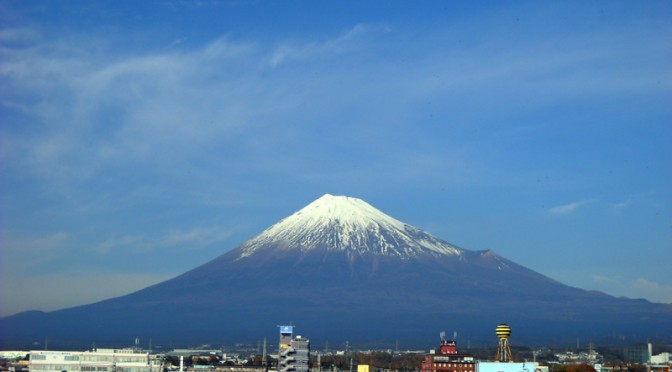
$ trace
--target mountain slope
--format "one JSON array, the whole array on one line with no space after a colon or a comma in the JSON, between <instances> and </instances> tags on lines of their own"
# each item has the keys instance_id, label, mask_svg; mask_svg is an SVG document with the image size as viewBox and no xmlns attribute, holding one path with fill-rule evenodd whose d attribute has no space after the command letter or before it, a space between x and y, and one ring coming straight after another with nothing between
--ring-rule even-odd
<instances>
[{"instance_id":1,"label":"mountain slope","mask_svg":"<svg viewBox=\"0 0 672 372\"><path fill-rule=\"evenodd\" d=\"M488 251L479 252L462 249L386 215L359 199L325 195L233 250L178 277L131 294L89 305L48 313L31 312L0 319L0 346L28 343L49 337L51 345L56 340L105 343L121 343L139 336L160 343L217 342L258 339L274 335L275 325L291 321L298 325L302 333L314 340L363 342L383 339L417 341L431 339L438 329L454 329L474 340L494 340L493 328L502 321L514 327L516 339L522 342L573 342L577 337L613 342L626 334L629 339L669 339L672 328L672 306L637 300L620 299L567 286Z\"/></svg>"}]
</instances>

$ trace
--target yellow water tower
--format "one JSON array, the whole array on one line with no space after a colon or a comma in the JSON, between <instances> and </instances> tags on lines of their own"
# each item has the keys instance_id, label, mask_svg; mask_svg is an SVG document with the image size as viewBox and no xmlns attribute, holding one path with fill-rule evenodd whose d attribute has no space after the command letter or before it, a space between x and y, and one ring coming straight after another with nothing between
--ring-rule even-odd
<instances>
[{"instance_id":1,"label":"yellow water tower","mask_svg":"<svg viewBox=\"0 0 672 372\"><path fill-rule=\"evenodd\" d=\"M499 343L496 358L497 361L502 362L508 362L512 361L512 357L510 347L508 340L511 333L511 328L506 324L499 324L496 328L496 334L499 339Z\"/></svg>"}]
</instances>

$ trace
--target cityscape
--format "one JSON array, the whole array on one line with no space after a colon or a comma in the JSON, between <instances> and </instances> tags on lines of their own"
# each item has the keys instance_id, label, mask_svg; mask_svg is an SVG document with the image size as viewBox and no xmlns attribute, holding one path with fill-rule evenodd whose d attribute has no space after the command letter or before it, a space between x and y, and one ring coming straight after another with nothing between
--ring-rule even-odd
<instances>
[{"instance_id":1,"label":"cityscape","mask_svg":"<svg viewBox=\"0 0 672 372\"><path fill-rule=\"evenodd\" d=\"M466 349L458 346L456 332L451 339L446 337L446 332L440 332L436 347L425 350L400 350L396 341L394 349L355 349L347 341L343 348L329 349L327 344L322 350L312 345L309 338L295 333L295 325L278 325L278 340L261 340L257 345L242 343L219 347L209 345L180 349L154 350L141 347L141 340L137 337L133 346L120 348L92 348L88 350L48 350L46 346L44 350L16 351L0 351L0 366L2 371L15 372L219 372L306 372L310 371L387 372L602 372L618 371L639 372L669 372L672 365L672 345L633 344L622 349L597 347L591 343L582 349L578 343L575 348L542 348L512 347L509 341L511 329L507 324L499 324L492 335L498 339L498 347L494 348Z\"/></svg>"}]
</instances>

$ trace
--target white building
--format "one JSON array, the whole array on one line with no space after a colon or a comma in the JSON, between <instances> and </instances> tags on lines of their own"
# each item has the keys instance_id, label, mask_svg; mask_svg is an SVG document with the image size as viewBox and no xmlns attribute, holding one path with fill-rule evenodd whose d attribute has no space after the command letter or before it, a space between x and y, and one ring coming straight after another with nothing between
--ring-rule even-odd
<instances>
[{"instance_id":1,"label":"white building","mask_svg":"<svg viewBox=\"0 0 672 372\"><path fill-rule=\"evenodd\" d=\"M0 359L13 359L24 358L30 352L26 351L0 351Z\"/></svg>"},{"instance_id":2,"label":"white building","mask_svg":"<svg viewBox=\"0 0 672 372\"><path fill-rule=\"evenodd\" d=\"M663 365L670 364L672 361L671 354L666 352L656 355L652 355L650 358L650 363L652 364L656 364Z\"/></svg>"},{"instance_id":3,"label":"white building","mask_svg":"<svg viewBox=\"0 0 672 372\"><path fill-rule=\"evenodd\" d=\"M62 372L67 371L80 372L162 372L162 361L155 355L135 352L131 349L96 349L98 350L84 352L76 351L30 351L30 371L49 372Z\"/></svg>"},{"instance_id":4,"label":"white building","mask_svg":"<svg viewBox=\"0 0 672 372\"><path fill-rule=\"evenodd\" d=\"M476 372L543 372L545 367L540 367L537 362L525 362L521 363L515 362L482 362L478 361L476 365ZM547 372L547 366L546 369Z\"/></svg>"}]
</instances>

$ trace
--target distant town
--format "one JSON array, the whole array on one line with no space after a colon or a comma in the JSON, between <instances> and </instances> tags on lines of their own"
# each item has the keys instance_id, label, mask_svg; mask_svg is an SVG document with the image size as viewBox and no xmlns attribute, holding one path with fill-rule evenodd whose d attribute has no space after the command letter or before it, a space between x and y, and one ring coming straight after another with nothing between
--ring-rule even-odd
<instances>
[{"instance_id":1,"label":"distant town","mask_svg":"<svg viewBox=\"0 0 672 372\"><path fill-rule=\"evenodd\" d=\"M492 335L498 339L498 346L494 348L459 349L455 333L451 339L441 332L435 348L428 350L399 350L398 345L394 348L377 350L359 350L351 347L347 341L341 348L329 349L328 345L320 350L311 346L309 338L295 334L293 325L279 326L278 341L265 339L256 344L242 343L216 348L211 345L201 345L191 348L165 350L159 347L146 349L140 346L141 340L137 338L132 346L121 348L93 348L84 351L74 350L49 350L46 341L43 350L13 351L0 351L0 366L2 371L17 372L241 372L306 372L310 371L355 372L595 372L625 371L634 372L669 372L672 365L671 353L672 345L635 344L622 348L602 348L591 343L582 349L577 341L576 347L553 350L549 348L534 349L520 346L512 347L509 342L510 328L505 324L500 324Z\"/></svg>"}]
</instances>

